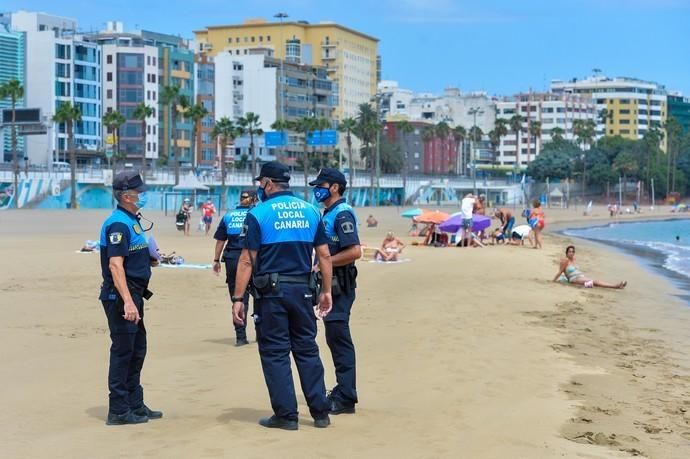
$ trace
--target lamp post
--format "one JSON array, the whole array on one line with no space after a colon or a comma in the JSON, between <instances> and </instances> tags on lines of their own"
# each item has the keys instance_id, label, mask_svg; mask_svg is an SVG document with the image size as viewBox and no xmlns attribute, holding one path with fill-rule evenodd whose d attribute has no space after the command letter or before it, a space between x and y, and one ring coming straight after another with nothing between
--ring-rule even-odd
<instances>
[{"instance_id":1,"label":"lamp post","mask_svg":"<svg viewBox=\"0 0 690 459\"><path fill-rule=\"evenodd\" d=\"M473 116L473 127L472 132L470 136L470 150L472 157L472 170L473 190L473 194L476 196L478 193L476 181L476 149L475 147L476 143L474 137L476 130L476 118L478 114L482 115L484 113L481 107L473 107L468 110L468 115Z\"/></svg>"},{"instance_id":2,"label":"lamp post","mask_svg":"<svg viewBox=\"0 0 690 459\"><path fill-rule=\"evenodd\" d=\"M282 49L283 55L280 61L280 81L279 88L280 92L279 99L279 112L280 114L279 119L284 119L284 68L285 52L284 48ZM280 42L279 46L284 47L283 30L283 20L288 18L288 14L283 12L279 12L274 15L274 18L280 19Z\"/></svg>"}]
</instances>

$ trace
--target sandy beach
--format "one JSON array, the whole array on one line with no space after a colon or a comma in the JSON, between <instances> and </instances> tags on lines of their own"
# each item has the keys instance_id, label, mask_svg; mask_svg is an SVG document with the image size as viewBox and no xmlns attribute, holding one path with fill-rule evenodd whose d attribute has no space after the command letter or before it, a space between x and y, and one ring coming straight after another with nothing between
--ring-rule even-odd
<instances>
[{"instance_id":1,"label":"sandy beach","mask_svg":"<svg viewBox=\"0 0 690 459\"><path fill-rule=\"evenodd\" d=\"M147 405L165 411L164 419L137 426L106 427L108 338L106 319L97 298L100 281L99 255L75 253L87 239L96 239L102 221L110 211L21 211L0 213L0 301L3 318L0 324L0 374L3 384L0 400L0 457L246 457L563 458L604 458L615 457L686 458L690 456L690 360L688 356L690 309L671 282L639 264L633 257L601 245L577 241L579 266L589 275L613 281L628 280L626 290L581 289L551 282L569 239L554 232L559 228L610 221L601 205L587 218L581 211L548 209L544 250L499 246L480 249L437 248L408 245L402 256L410 261L393 265L359 262L359 287L351 324L357 350L359 403L356 415L333 416L331 429L314 429L300 393L300 431L290 432L261 429L256 420L271 413L252 329L248 331L251 345L236 349L225 280L204 269L155 269L151 284L155 297L147 304L146 321L149 349L142 377ZM196 230L188 239L174 229L174 215L146 214L156 224L153 231L163 252L174 250L190 263L210 263L214 241ZM414 239L405 235L410 222L398 216L399 208L357 209L361 222L372 212L380 222L378 229L360 228L362 242L377 247L388 229L395 231L406 244ZM320 323L319 343L328 387L334 384L332 365ZM671 217L668 209L659 208L654 217ZM620 219L650 218L646 213Z\"/></svg>"}]
</instances>

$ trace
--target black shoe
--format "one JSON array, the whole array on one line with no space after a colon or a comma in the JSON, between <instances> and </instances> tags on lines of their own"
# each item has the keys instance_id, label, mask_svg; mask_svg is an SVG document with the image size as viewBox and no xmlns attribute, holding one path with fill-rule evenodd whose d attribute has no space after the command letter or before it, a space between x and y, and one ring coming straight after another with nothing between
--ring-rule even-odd
<instances>
[{"instance_id":1,"label":"black shoe","mask_svg":"<svg viewBox=\"0 0 690 459\"><path fill-rule=\"evenodd\" d=\"M278 417L274 415L270 417L261 418L259 421L259 424L264 427L271 428L277 428L285 430L298 430L298 420L290 420Z\"/></svg>"},{"instance_id":2,"label":"black shoe","mask_svg":"<svg viewBox=\"0 0 690 459\"><path fill-rule=\"evenodd\" d=\"M108 413L106 425L116 425L137 424L144 423L148 422L149 418L148 417L135 414L133 411L128 411L127 413L121 414Z\"/></svg>"},{"instance_id":3,"label":"black shoe","mask_svg":"<svg viewBox=\"0 0 690 459\"><path fill-rule=\"evenodd\" d=\"M234 346L238 347L250 344L246 338L238 338L236 341L236 345Z\"/></svg>"},{"instance_id":4,"label":"black shoe","mask_svg":"<svg viewBox=\"0 0 690 459\"><path fill-rule=\"evenodd\" d=\"M314 426L317 428L325 428L329 426L331 422L330 423L330 419L328 415L324 416L326 417L316 418L314 420Z\"/></svg>"},{"instance_id":5,"label":"black shoe","mask_svg":"<svg viewBox=\"0 0 690 459\"><path fill-rule=\"evenodd\" d=\"M132 411L136 416L144 416L150 419L159 419L163 417L162 411L156 411L149 409L145 404L140 408L136 409Z\"/></svg>"},{"instance_id":6,"label":"black shoe","mask_svg":"<svg viewBox=\"0 0 690 459\"><path fill-rule=\"evenodd\" d=\"M330 399L330 414L336 415L343 414L355 414L355 404L347 404L336 399Z\"/></svg>"}]
</instances>

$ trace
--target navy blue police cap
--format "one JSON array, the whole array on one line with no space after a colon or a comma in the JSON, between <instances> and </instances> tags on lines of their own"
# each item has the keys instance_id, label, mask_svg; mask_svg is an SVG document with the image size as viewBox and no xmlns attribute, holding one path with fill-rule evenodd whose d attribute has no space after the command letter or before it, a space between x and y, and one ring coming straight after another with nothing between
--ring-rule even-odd
<instances>
[{"instance_id":1,"label":"navy blue police cap","mask_svg":"<svg viewBox=\"0 0 690 459\"><path fill-rule=\"evenodd\" d=\"M332 168L322 168L319 172L317 178L309 183L310 186L317 186L326 183L332 184L336 183L344 186L348 185L345 176L339 170Z\"/></svg>"},{"instance_id":2,"label":"navy blue police cap","mask_svg":"<svg viewBox=\"0 0 690 459\"><path fill-rule=\"evenodd\" d=\"M260 174L254 178L255 181L259 181L263 178L268 178L276 182L289 182L290 178L290 172L288 167L281 163L277 161L272 161L266 163L261 167Z\"/></svg>"},{"instance_id":3,"label":"navy blue police cap","mask_svg":"<svg viewBox=\"0 0 690 459\"><path fill-rule=\"evenodd\" d=\"M141 177L137 171L124 171L118 173L113 179L112 186L115 191L134 191L141 192L146 191L146 186Z\"/></svg>"}]
</instances>

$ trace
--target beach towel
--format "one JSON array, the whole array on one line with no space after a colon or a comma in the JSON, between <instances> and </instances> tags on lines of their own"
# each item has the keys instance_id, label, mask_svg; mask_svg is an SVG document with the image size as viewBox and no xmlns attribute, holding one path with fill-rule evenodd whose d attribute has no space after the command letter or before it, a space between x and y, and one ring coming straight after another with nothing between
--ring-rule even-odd
<instances>
[{"instance_id":1,"label":"beach towel","mask_svg":"<svg viewBox=\"0 0 690 459\"><path fill-rule=\"evenodd\" d=\"M369 263L386 264L397 264L402 263L411 262L412 260L408 258L403 258L405 259L400 259L396 261L389 261L373 260L369 260Z\"/></svg>"},{"instance_id":2,"label":"beach towel","mask_svg":"<svg viewBox=\"0 0 690 459\"><path fill-rule=\"evenodd\" d=\"M173 265L167 264L160 264L159 267L167 268L186 269L211 269L213 265L209 264L188 264L184 263L186 264Z\"/></svg>"}]
</instances>

